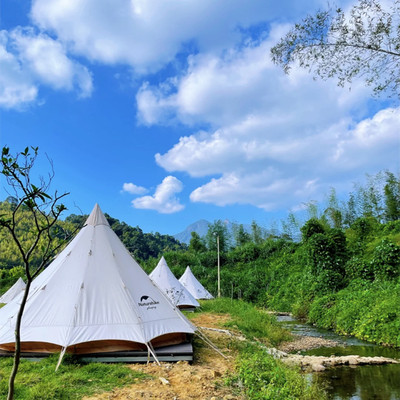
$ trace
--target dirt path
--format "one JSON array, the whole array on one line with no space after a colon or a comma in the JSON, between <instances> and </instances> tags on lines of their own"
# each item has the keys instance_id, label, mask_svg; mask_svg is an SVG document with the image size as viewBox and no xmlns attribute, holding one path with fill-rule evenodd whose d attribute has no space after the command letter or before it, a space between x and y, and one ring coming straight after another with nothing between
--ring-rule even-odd
<instances>
[{"instance_id":1,"label":"dirt path","mask_svg":"<svg viewBox=\"0 0 400 400\"><path fill-rule=\"evenodd\" d=\"M162 363L161 367L155 364L130 364L131 369L151 375L153 379L142 381L129 386L91 397L85 397L84 400L125 400L148 399L173 400L245 400L244 395L233 393L231 388L224 384L224 380L235 368L234 363L235 355L229 348L230 341L223 334L207 330L207 335L222 351L228 358L224 358L205 345L200 345L200 349L196 347L195 360L191 366L187 362L169 363ZM228 316L202 313L191 320L198 326L214 328L221 328L222 324L228 320Z\"/></svg>"}]
</instances>

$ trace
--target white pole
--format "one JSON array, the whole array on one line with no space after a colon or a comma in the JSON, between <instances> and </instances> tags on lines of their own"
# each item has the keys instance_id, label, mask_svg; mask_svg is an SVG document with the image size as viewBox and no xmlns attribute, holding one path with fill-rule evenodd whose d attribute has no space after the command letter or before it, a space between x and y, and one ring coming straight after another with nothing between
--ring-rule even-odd
<instances>
[{"instance_id":1,"label":"white pole","mask_svg":"<svg viewBox=\"0 0 400 400\"><path fill-rule=\"evenodd\" d=\"M218 264L218 298L222 297L221 296L220 281L220 258L219 241L219 235L217 235L217 248Z\"/></svg>"}]
</instances>

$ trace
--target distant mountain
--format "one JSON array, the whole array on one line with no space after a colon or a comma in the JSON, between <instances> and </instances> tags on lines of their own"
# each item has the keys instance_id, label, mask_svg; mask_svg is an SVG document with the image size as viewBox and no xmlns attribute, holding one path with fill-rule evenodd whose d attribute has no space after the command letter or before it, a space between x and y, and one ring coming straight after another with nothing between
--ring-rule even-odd
<instances>
[{"instance_id":1,"label":"distant mountain","mask_svg":"<svg viewBox=\"0 0 400 400\"><path fill-rule=\"evenodd\" d=\"M190 244L191 235L191 232L195 232L199 234L200 238L206 235L208 230L208 227L210 223L206 220L202 219L191 224L183 231L172 236L176 239L182 243Z\"/></svg>"}]
</instances>

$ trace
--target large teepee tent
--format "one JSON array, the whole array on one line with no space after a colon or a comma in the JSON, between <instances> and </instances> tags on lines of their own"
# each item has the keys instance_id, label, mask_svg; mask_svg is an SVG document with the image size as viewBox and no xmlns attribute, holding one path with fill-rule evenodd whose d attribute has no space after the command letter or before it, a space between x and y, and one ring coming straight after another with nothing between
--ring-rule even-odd
<instances>
[{"instance_id":1,"label":"large teepee tent","mask_svg":"<svg viewBox=\"0 0 400 400\"><path fill-rule=\"evenodd\" d=\"M182 285L189 291L194 298L199 299L212 299L213 297L203 286L196 278L193 274L189 266L187 266L186 270L179 280Z\"/></svg>"},{"instance_id":2,"label":"large teepee tent","mask_svg":"<svg viewBox=\"0 0 400 400\"><path fill-rule=\"evenodd\" d=\"M176 309L131 256L117 236L110 227L104 215L96 204L85 225L70 243L47 268L33 281L23 316L21 328L21 347L23 352L53 352L64 351L83 354L101 352L140 350L150 350L154 347L185 342L188 335L195 333L195 327ZM18 296L0 310L0 350L14 351L14 324L20 301Z\"/></svg>"},{"instance_id":3,"label":"large teepee tent","mask_svg":"<svg viewBox=\"0 0 400 400\"><path fill-rule=\"evenodd\" d=\"M3 303L7 304L22 292L25 290L26 285L22 278L19 278L11 288L5 293L0 297L0 304L4 304Z\"/></svg>"},{"instance_id":4,"label":"large teepee tent","mask_svg":"<svg viewBox=\"0 0 400 400\"><path fill-rule=\"evenodd\" d=\"M170 299L172 303L182 309L191 309L201 306L197 301L189 292L179 281L173 274L169 268L166 261L163 255L156 267L149 276L158 286Z\"/></svg>"}]
</instances>

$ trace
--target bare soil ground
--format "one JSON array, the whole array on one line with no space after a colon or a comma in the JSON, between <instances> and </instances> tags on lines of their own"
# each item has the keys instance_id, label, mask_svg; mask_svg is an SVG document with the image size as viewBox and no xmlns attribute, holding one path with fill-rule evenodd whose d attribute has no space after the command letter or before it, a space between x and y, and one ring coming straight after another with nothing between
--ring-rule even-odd
<instances>
[{"instance_id":1,"label":"bare soil ground","mask_svg":"<svg viewBox=\"0 0 400 400\"><path fill-rule=\"evenodd\" d=\"M228 358L224 358L205 344L196 347L195 360L191 365L186 362L170 363L162 363L161 367L154 363L148 364L132 364L128 367L149 375L153 378L135 383L129 386L91 397L85 397L84 400L125 400L148 399L173 400L245 400L245 395L233 391L233 389L225 384L225 378L234 371L236 354L230 347L231 339L221 332L206 330L206 334ZM220 328L230 318L225 315L220 315L201 313L191 320L199 327Z\"/></svg>"}]
</instances>

